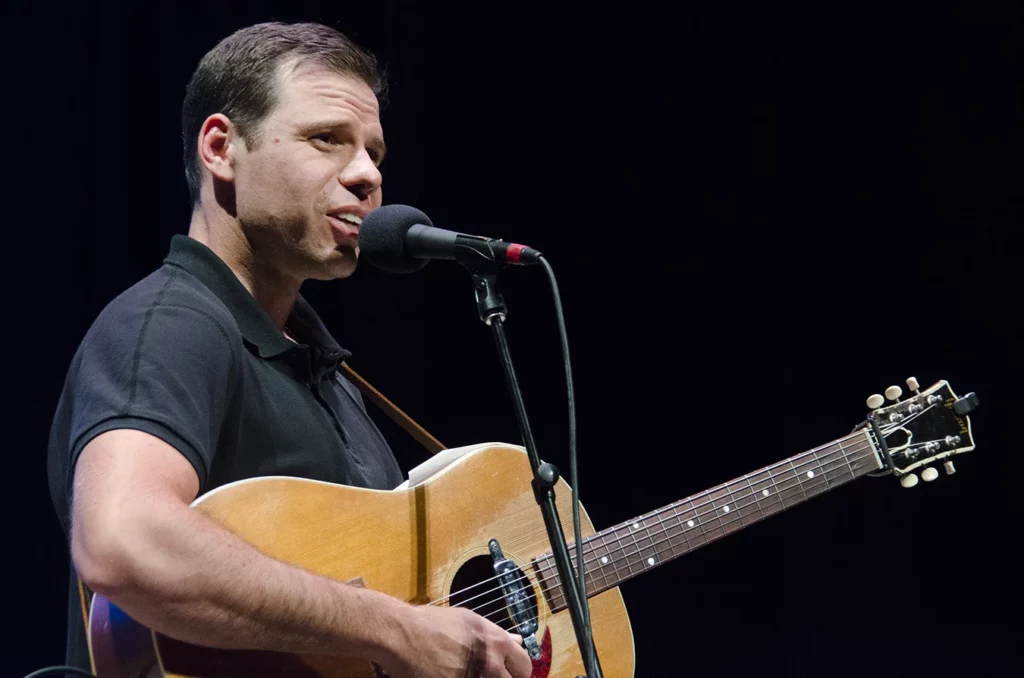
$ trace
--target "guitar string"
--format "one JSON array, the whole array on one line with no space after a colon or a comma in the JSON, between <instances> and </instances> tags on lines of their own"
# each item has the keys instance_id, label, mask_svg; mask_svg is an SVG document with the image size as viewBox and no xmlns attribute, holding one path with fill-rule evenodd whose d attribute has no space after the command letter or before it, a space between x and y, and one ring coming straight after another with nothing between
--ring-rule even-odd
<instances>
[{"instance_id":1,"label":"guitar string","mask_svg":"<svg viewBox=\"0 0 1024 678\"><path fill-rule=\"evenodd\" d=\"M792 461L798 458L806 458L814 452L830 447L839 447L839 450L832 450L816 457L820 471L822 463L828 464L836 460L824 461L829 457L842 452L844 456L844 460L851 472L851 480L857 478L849 462L849 457L850 453L858 453L873 447L872 437L866 434L864 435L863 439L856 443L856 448L852 447L848 450L842 446L842 440L851 441L856 438L860 437L861 431L856 431L840 439L786 459L764 468L747 474L730 482L716 488L712 488L702 493L709 497L712 492L732 485L742 480L746 480L749 488L754 489L749 479L754 476L776 466L779 466L785 463L789 463L791 467L790 471L796 476L801 475L795 471L798 466L792 464ZM616 533L626 528L632 523L638 522L642 520L647 520L651 517L657 516L689 501L692 510L705 506L712 501L705 502L701 504L694 505L691 498L681 501L662 508L647 515L641 516L601 533L588 537L588 543L593 537L602 536L602 545L607 548L608 544L604 542L604 536L610 533ZM646 538L651 541L651 546L639 546L634 536L634 544L638 550L631 552L626 552L624 548L621 550L622 556L614 559L607 563L602 563L602 567L610 564L614 565L615 575L618 576L619 570L617 563L623 560L627 560L632 556L634 556L642 550L654 547L658 544L664 543L664 539L655 543L651 537L660 534L664 534L672 526L657 533L647 531ZM922 415L933 406L928 406L923 411L911 416L902 422L882 427L885 432L883 437L892 431L897 429ZM462 606L470 601L481 597L486 594L501 590L500 585L461 602L458 606ZM499 578L501 576L496 576L478 583L459 592L454 592L450 595L467 591ZM539 566L547 575L554 571L554 565L549 558L544 566ZM857 462L870 458L874 458L877 463L878 459L876 452L873 448L870 455L863 455L855 460ZM624 539L626 535L632 536L636 533L630 532L627 529L626 534L615 537L615 542L620 542ZM554 584L564 598L564 589L560 581ZM587 560L586 554L584 557L584 563L593 563L598 557ZM769 473L769 478L778 493L778 486ZM729 490L730 500L735 499L735 491ZM799 465L800 469L806 466L808 462L802 461ZM695 514L694 517L698 517L709 514L710 511L699 514ZM681 531L679 534L684 534L695 529L690 527L690 529ZM794 485L790 485L783 488L783 492L791 489ZM655 553L660 557L661 553L660 549L655 548ZM658 524L660 525L665 523L665 519L659 519ZM741 499L749 498L751 495L741 495ZM731 519L727 524L731 525L737 521ZM523 577L518 580L515 580L509 583L514 583L522 581ZM754 504L747 504L739 508L742 509ZM495 602L493 600L488 603L484 603L481 607ZM820 483L815 483L813 487L820 487ZM602 575L602 576L607 583L607 575ZM830 468L826 473L836 469ZM826 485L828 485L828 479L825 477ZM447 596L439 600L446 599L451 596ZM630 576L634 575L631 568ZM805 492L805 499L809 499ZM836 468L842 465L837 463ZM723 536L727 533L723 530ZM704 543L708 543L706 537ZM789 507L784 506L783 510ZM678 518L678 515L671 516ZM592 552L598 547L595 546ZM849 482L845 480L841 483ZM799 481L802 485L804 481ZM762 513L762 518L766 517ZM641 568L645 567L641 563ZM588 545L585 542L584 547ZM755 491L754 496L758 493Z\"/></svg>"},{"instance_id":2,"label":"guitar string","mask_svg":"<svg viewBox=\"0 0 1024 678\"><path fill-rule=\"evenodd\" d=\"M843 448L842 441L859 437L862 432L857 432L833 442L810 450L746 474L725 485L746 480L756 475L767 472L770 479L775 483L771 470L797 459L801 460L797 466L801 468L808 463L807 458L815 453L828 447L839 447L819 457L823 459L841 452L846 456L852 453L858 453L873 446L869 439L856 443L857 448ZM611 533L617 532L631 524L643 520L648 520L668 511L673 510L689 501L692 510L697 510L709 504L710 500L695 504L692 499L702 495L710 496L710 493L719 488L713 488L688 498L668 505L650 513L638 517L602 532L592 535L585 540L584 548L587 546L586 542L599 536L609 537ZM437 605L454 596L463 593L500 579L501 575L497 575L428 603L426 605ZM474 596L475 599L492 591L499 590L500 586ZM597 558L588 559L585 554L584 564L596 562ZM621 542L625 535L614 537L615 542ZM706 512L695 516L706 515Z\"/></svg>"},{"instance_id":3,"label":"guitar string","mask_svg":"<svg viewBox=\"0 0 1024 678\"><path fill-rule=\"evenodd\" d=\"M809 483L799 477L803 474L801 473L796 473L795 469L806 467L808 463L802 463L798 466L794 465L794 474L788 480L782 482L787 484L772 483L775 487L775 493L771 495L778 498L773 500L772 506L777 506L781 503L783 510L786 510L784 493L798 487L808 500L806 489L812 491L825 485L826 489L830 489L830 485L826 476L813 483ZM650 538L651 544L643 546L635 542L636 549L632 551L625 551L631 545L625 544L621 551L622 555L601 566L613 565L616 576L619 574L620 569L617 563L635 556L646 549L654 548L654 552L661 556L663 549L658 548L658 545L670 541L672 537L668 537L655 542ZM742 522L744 516L738 515L731 519L724 521L719 517L719 523L722 534L717 536L713 540L708 540L706 534L703 533L704 522L697 523L694 527L682 530L677 534L685 536L688 533L700 529L705 540L703 543L694 548L726 535L730 533L725 529L738 521ZM734 503L737 507L737 511L741 511L746 508L754 505L759 501L764 506L763 500L758 500L756 498L759 492L755 491L756 492L738 495L734 492L730 492L730 502ZM834 460L830 462L819 463L819 468L825 476L830 472L839 468L844 464L849 464L849 452L857 453L862 452L871 446L861 446L856 449L852 448L848 451L844 450L847 454L842 461ZM559 581L552 589L550 596L553 600L555 596L560 595L564 598L564 588ZM501 590L500 586L455 605L461 608L465 604L488 593ZM474 611L503 600L505 596L501 596L472 608ZM666 533L674 526L670 525L667 527L657 532L647 531L651 537ZM715 509L693 514L695 518L701 518L717 511L719 509ZM659 525L664 525L668 523L673 519L679 519L679 515L672 515L668 520L664 519L659 519L656 524ZM874 456L873 453L860 456L852 461L856 463ZM746 503L741 506L737 501L737 496L740 501L747 499L755 498L754 502ZM713 500L700 504L694 505L694 509L706 506L713 503ZM525 574L515 581L522 581L530 578ZM668 507L665 508L651 514L653 516L664 512ZM621 541L627 535L616 537L615 541ZM589 559L592 562L600 557L595 556ZM821 466L828 466L830 463L835 465L826 469ZM768 517L761 510L762 518ZM682 526L681 520L675 526ZM836 454L836 450L828 454L831 455ZM607 575L604 575L605 580L607 583ZM851 479L855 479L858 476L852 476ZM843 484L849 481L844 481L838 484ZM631 536L636 533L626 533ZM634 574L630 568L630 575ZM547 572L552 572L548 567ZM492 614L505 610L499 610ZM629 527L627 524L622 527ZM797 481L794 483L790 481Z\"/></svg>"},{"instance_id":4,"label":"guitar string","mask_svg":"<svg viewBox=\"0 0 1024 678\"><path fill-rule=\"evenodd\" d=\"M801 493L804 495L804 501L818 495L807 496L807 492L803 491L805 487L812 491L821 487L823 481L827 491L833 488L826 476L829 472L841 467L845 462L851 474L850 481L859 478L853 471L853 467L850 461L850 453L858 454L867 449L871 449L870 454L864 454L854 459L854 463L858 463L867 459L872 458L878 463L878 457L877 452L872 441L874 436L868 432L856 431L837 440L807 451L745 475L730 482L703 492L709 499L712 492L728 489L728 487L742 480L747 480L748 489L753 489L753 485L749 479L757 474L762 473L772 468L788 463L792 474L788 480L796 479L798 483L784 486L781 491L769 472L768 476L775 489L775 494L780 495L799 485ZM633 536L635 551L627 553L623 547L621 550L622 556L611 560L610 563L604 563L601 565L606 565L610 564L614 565L615 576L618 576L619 570L617 563L623 560L627 560L647 549L654 548L654 553L660 557L662 554L662 549L658 548L658 544L662 544L666 541L671 541L671 537L654 542L653 535L666 533L671 527L666 528L656 533L647 530L646 538L651 542L651 546L642 546L636 542L635 533L628 531L628 527L631 523L635 523L641 520L648 520L650 517L657 516L686 502L689 501L692 510L712 503L716 500L710 500L695 506L692 501L692 497L686 500L680 501L653 512L648 515L639 517L598 535L593 535L590 537L602 536L602 546L608 547L604 541L603 536L610 532L618 532L627 527L626 534ZM807 458L816 452L830 447L838 447L840 450L831 450L810 460L810 463L817 463L819 470L823 473L823 477L820 481L810 484L800 479L802 472L797 473L796 469L806 467L808 464ZM740 495L740 500L746 499L754 497L755 501L741 506L737 503L737 514L734 518L724 522L718 516L719 527L721 534L714 537L712 541L728 535L730 533L726 528L734 524L738 521L743 522L743 516L739 514L743 509L756 504L760 501L756 499L758 492L754 491L753 493ZM922 411L912 415L904 421L888 425L882 426L883 437L887 437L889 433L895 430L919 417L933 407L929 406ZM561 595L564 604L565 596L564 591L564 587L560 581L557 581L552 589L551 597L553 601L555 595ZM863 438L849 449L843 448L842 441L851 441L856 438L859 438L861 433L864 433ZM504 596L496 598L473 609L475 611L492 604L504 601ZM465 603L502 588L499 586L456 605L460 607ZM484 584L488 581L492 581L500 577L494 577L462 590L461 592L467 591ZM842 462L836 463L835 459L828 460L828 458L842 452L843 458ZM705 541L696 547L687 549L684 554L709 542L702 529L702 535ZM552 565L549 559L547 564L539 567L549 573L552 571ZM530 576L525 574L516 581L529 580L533 586L538 586L533 581ZM761 503L757 509L761 516L755 520L763 519L767 517L760 507L766 505ZM728 490L730 501L735 502L737 497L734 490ZM783 495L781 501L774 501L772 505L777 506L780 502L784 510L790 507L785 507L785 499ZM679 534L684 536L689 547L689 539L686 539L685 533L693 530L696 528L690 528L679 532ZM506 612L504 608L499 609L485 616L485 618L495 614ZM614 538L616 542L620 542L625 538L625 534ZM666 524L666 520L659 518L656 524L661 525ZM839 482L836 487L849 481L840 477ZM706 515L712 511L706 511L703 513L693 515L696 517ZM799 465L792 464L795 459L802 459ZM683 554L679 554L671 553L670 559ZM584 562L593 562L594 558L588 561L585 554ZM634 575L631 566L629 569L630 577ZM834 463L834 467L826 469L824 467ZM669 518L674 518L679 519L678 514L674 514ZM602 575L606 583L607 585L607 575ZM641 572L644 571L644 565L640 564ZM457 591L444 598L449 598ZM681 521L676 524L681 525ZM808 479L815 476L811 475ZM512 620L505 617L508 621Z\"/></svg>"},{"instance_id":5,"label":"guitar string","mask_svg":"<svg viewBox=\"0 0 1024 678\"><path fill-rule=\"evenodd\" d=\"M608 563L603 563L599 566L592 566L598 569L614 564L615 574L618 575L620 569L617 564L623 560L626 560L640 552L644 549L648 549L659 544L664 543L666 538L654 543L653 538L666 533L674 527L683 525L678 513L674 513L673 515L666 518L660 518L652 523L655 526L667 525L669 526L657 531L648 529L644 538L651 541L651 545L641 545L637 543L635 537L636 532L628 531L621 535L614 537L611 544L603 539L601 543L595 543L589 554L585 554L584 561L590 567L603 556L596 555L596 549L602 546L610 550L614 549L616 545L620 547L620 556L612 558ZM795 487L800 486L803 493L803 487L814 488L821 484L816 482L813 486L798 478L802 473L795 470L804 467L808 464L803 462L798 466L794 466L792 470L793 475L789 479L785 480L780 479L777 483L774 478L771 479L774 492L771 496L775 496L790 491ZM654 518L681 504L685 504L687 500L675 504L658 510L647 515L638 517L634 520L602 533L606 537L610 537L610 533L615 533L624 530L628 530L629 525L633 523L642 521L651 522L650 518ZM691 508L686 510L695 511L691 519L696 519L700 520L712 513L717 513L717 509L700 512L696 512L701 508L707 506L718 500L711 500L696 504L690 499ZM840 468L845 464L849 467L849 460L848 456L838 463L834 460L824 461L825 457L838 453L834 451L818 458L823 460L819 465L820 470L822 464L826 465L834 463L834 466L826 469L822 469L826 474ZM755 490L752 494L738 494L739 490L728 493L730 497L729 501L730 505L735 500L741 501L748 498L757 496L762 490ZM502 590L502 586L499 585L461 602L457 606L463 606L472 601L490 593ZM691 527L686 528L678 533L686 538L684 534L700 529L703 533L704 522L700 522ZM547 575L554 572L553 565L549 559L548 564L539 566L543 574ZM735 503L737 510L741 510L753 505L752 503L741 505ZM628 537L633 537L634 544L622 543ZM862 447L856 450L851 449L845 452L860 452L867 448ZM867 459L870 455L866 455L854 460L857 462ZM794 484L780 484L794 479L798 481ZM745 491L748 489L753 489L753 485L748 482L748 488L741 488ZM674 525L669 524L674 518L680 521ZM632 546L636 546L637 550L633 551L626 551ZM710 494L715 488L704 493L710 498ZM485 606L494 602L493 600L483 604L480 606ZM515 583L523 580L521 578L508 583ZM561 583L559 582L555 586L561 590ZM851 479L858 477L853 475L851 467ZM480 583L485 583L496 578L492 578ZM773 501L773 505L777 505L780 501ZM727 524L732 524L736 520L730 520ZM607 582L608 575L602 575ZM783 510L789 507L785 507L783 498ZM762 502L761 506L765 505L762 500L758 500ZM465 588L463 591L470 590ZM660 550L657 551L660 556ZM760 483L765 481L757 481Z\"/></svg>"},{"instance_id":6,"label":"guitar string","mask_svg":"<svg viewBox=\"0 0 1024 678\"><path fill-rule=\"evenodd\" d=\"M863 432L855 432L837 440L791 457L762 468L751 472L730 482L736 482L747 479L755 475L768 471L798 458L805 458L819 451L829 447L839 447L841 451L850 452L842 447L842 440L851 439L861 436ZM691 501L692 509L696 509L706 505L707 503L692 505L692 497L700 496L701 492L689 498L676 502L661 508L649 514L643 515L604 531L587 538L587 540L598 536L601 534L616 531L638 520L656 516L688 501ZM455 595L466 592L483 585L500 579L501 575L497 575L492 577L438 599L425 604L436 605ZM860 445L866 443L869 448L872 444L866 437L865 440L856 444ZM833 450L822 456L827 456L835 453L837 451ZM702 493L707 494L716 489L715 487ZM859 451L866 448L861 447L856 451ZM588 564L586 558L583 563ZM804 465L802 461L800 466Z\"/></svg>"},{"instance_id":7,"label":"guitar string","mask_svg":"<svg viewBox=\"0 0 1024 678\"><path fill-rule=\"evenodd\" d=\"M705 544L709 543L729 534L728 527L733 525L738 522L742 522L742 516L737 516L737 517L723 522L719 517L719 523L720 527L715 529L720 530L721 534L716 535L711 539L707 538L706 534L703 534L704 542L694 547L689 548L683 553L677 554L671 553L670 558L682 555L696 549ZM663 544L672 538L661 539L659 542L652 542L652 546L640 546L638 543L635 551L628 553L623 550L623 556L613 560L608 564L614 564L623 560L625 560L640 553L644 550L654 547L654 552L660 557L664 549L657 548L657 544ZM561 595L564 604L565 595L563 591L564 588L559 581L553 588L549 597L553 602L556 598L556 596ZM499 596L485 603L472 608L474 612L490 605L504 601L504 596ZM805 483L797 478L797 484L802 484L810 490L812 491L817 488L819 488L824 484L821 482L809 483ZM502 608L482 616L486 618L506 611ZM743 505L738 511L753 505L757 501ZM752 494L749 494L740 498L743 499L757 496L757 492ZM684 534L686 532L694 531L698 528L694 527L680 532L680 534ZM797 485L791 485L782 489L781 492L785 492ZM618 565L614 566L616 576L620 572ZM527 574L526 576L520 578L519 581L530 578ZM636 574L630 568L630 576ZM669 528L661 531L661 533L666 533ZM825 483L827 489L829 489L827 479ZM700 515L705 515L712 512L710 511ZM787 508L783 503L783 511ZM762 516L762 519L767 517L769 516ZM499 589L492 589L492 591L496 591ZM458 607L463 607L459 603ZM863 458L867 458L866 454ZM641 565L642 569L645 566ZM606 581L607 583L607 577L605 577ZM666 521L662 521L663 524ZM741 525L742 528L745 525ZM611 588L610 586L606 588Z\"/></svg>"},{"instance_id":8,"label":"guitar string","mask_svg":"<svg viewBox=\"0 0 1024 678\"><path fill-rule=\"evenodd\" d=\"M711 494L722 489L728 485L713 488L697 495L672 504L609 529L588 538L588 542L593 539L593 545L590 556L585 555L585 563L593 564L601 557L593 554L599 546L615 548L617 546L621 548L622 557L616 558L610 563L602 564L606 565L621 561L633 554L624 550L631 545L624 541L629 537L634 537L635 533L628 530L628 526L635 522L644 521L650 522L653 518L658 518L658 524L664 524L665 520L661 516L671 511L675 512L678 507L683 506L689 503L690 507L684 510L694 511L693 518L702 519L713 511L699 511L717 501L711 498ZM848 464L849 455L859 453L869 448L871 444L859 444L856 448L835 450L815 458L806 458L794 465L788 460L784 460L772 466L779 466L785 463L790 463L791 468L786 471L794 475L785 480L781 478L777 479L768 474L776 493L780 491L787 492L798 485L794 484L781 484L802 473L796 469L803 469L812 463L834 463L835 459L827 459L834 455L843 453L844 461L836 464L835 468L841 467L844 463ZM460 593L464 593L478 587L497 580L501 576L495 576L480 582L474 585L453 593L430 604L435 604ZM462 606L491 592L502 590L500 585L472 597L459 603ZM753 472L735 480L731 484L744 480L748 480L748 486L752 486L749 481L751 477L759 474L772 467ZM550 553L546 554L549 559L547 563L537 566L546 574L553 570L553 564L550 560ZM738 496L742 499L751 495L737 495L738 490L733 490L730 494L731 499ZM856 459L857 462L874 455L872 454ZM598 544L594 537L602 537L602 543ZM698 525L685 531L687 532L697 529ZM707 501L694 501L698 497ZM764 483L762 479L757 483ZM616 565L616 574L619 569ZM675 513L672 517L678 517ZM703 527L702 521L699 527Z\"/></svg>"},{"instance_id":9,"label":"guitar string","mask_svg":"<svg viewBox=\"0 0 1024 678\"><path fill-rule=\"evenodd\" d=\"M860 477L852 474L848 480L844 475L829 481L827 475L836 471L849 461L857 464L873 455L863 455L857 458L832 461L821 466L822 477L815 476L814 480L803 477L801 473L795 473L782 484L777 484L771 498L761 496L760 490L740 494L731 492L726 504L734 509L726 513L731 518L723 518L719 508L696 514L692 518L703 518L710 515L715 519L705 519L657 541L649 537L665 535L677 527L682 527L685 514L669 516L656 522L665 528L655 531L650 530L643 540L650 540L649 544L635 541L632 545L627 542L620 550L620 555L594 568L598 569L611 565L614 571L613 575L601 574L606 588L610 577L619 577L622 570L627 568L630 577L651 567L645 560L638 564L642 570L634 572L628 562L625 568L619 567L620 562L633 560L645 551L651 552L658 557L658 565L662 562L662 556L667 552L670 559L684 554L736 531L734 527L738 522L741 528L786 510L796 504L785 504L794 498L800 503ZM555 581L551 589L551 599L565 596L561 581ZM685 552L677 554L671 540L681 536L685 541ZM549 564L544 569L545 574L557 574ZM695 545L691 542L698 538L704 539ZM800 499L796 492L804 495L804 499ZM686 536L691 532L695 533L693 538ZM702 527L709 528L710 536ZM667 549L662 546L669 542ZM752 506L755 510L747 511Z\"/></svg>"},{"instance_id":10,"label":"guitar string","mask_svg":"<svg viewBox=\"0 0 1024 678\"><path fill-rule=\"evenodd\" d=\"M705 542L699 544L695 547L687 549L684 553L676 554L672 554L672 556L683 555L700 547L727 536L730 534L725 527L734 524L737 520L741 520L741 516L738 517L725 521L720 521L721 525L721 534L709 540L705 536ZM514 626L516 626L515 622L507 616L507 610L503 607L481 616L485 619L492 617L501 613L505 613L506 617L502 619L498 622L510 622ZM502 597L495 598L481 605L474 607L473 611L481 609L489 604L502 603L505 599L503 595ZM560 594L564 605L565 594L560 591L563 588L560 583L557 586L558 591L551 594L550 599L554 600ZM816 488L820 488L822 482L815 482L813 483L807 483L808 488L813 491ZM525 579L529 581L531 585L539 588L539 584L534 582L528 575L519 580ZM519 623L527 623L536 621L540 618L535 617ZM507 629L499 624L501 628L513 634L517 629ZM646 549L651 547L642 547L637 549L632 555L640 553L642 549ZM663 549L655 549L655 553L661 554ZM758 495L757 494L745 496L746 498L755 497ZM693 531L694 527L690 527L687 532ZM657 543L662 544L668 540L663 540ZM860 459L865 459L869 456L865 455ZM745 504L744 506L753 506L753 504ZM596 591L590 595L594 595L600 592ZM617 575L618 568L616 565L615 570ZM615 560L622 560L626 558L618 558ZM631 577L634 573L630 570ZM783 506L783 510L788 507ZM454 605L460 607L463 605ZM798 482L801 482L798 478ZM606 587L610 589L611 587Z\"/></svg>"}]
</instances>

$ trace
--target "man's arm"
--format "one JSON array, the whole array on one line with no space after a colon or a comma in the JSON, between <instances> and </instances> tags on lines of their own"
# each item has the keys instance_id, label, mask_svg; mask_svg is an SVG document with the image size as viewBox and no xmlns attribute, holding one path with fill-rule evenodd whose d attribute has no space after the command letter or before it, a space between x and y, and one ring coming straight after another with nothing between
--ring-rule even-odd
<instances>
[{"instance_id":1,"label":"man's arm","mask_svg":"<svg viewBox=\"0 0 1024 678\"><path fill-rule=\"evenodd\" d=\"M242 540L188 506L198 492L198 477L187 459L162 440L139 430L114 430L98 436L85 447L76 466L73 496L71 547L75 569L90 588L115 602L136 620L179 640L213 647L377 656L401 636L399 607L410 607L384 594L347 585L267 557Z\"/></svg>"},{"instance_id":2,"label":"man's arm","mask_svg":"<svg viewBox=\"0 0 1024 678\"><path fill-rule=\"evenodd\" d=\"M377 662L395 676L463 676L471 663L482 676L529 677L532 665L515 637L467 610L412 606L384 594L338 582L270 558L188 506L200 489L197 475L189 462L174 448L151 434L133 430L113 430L99 435L84 448L75 467L70 548L76 570L90 588L113 601L136 620L167 635L191 643L214 647L360 656Z\"/></svg>"}]
</instances>

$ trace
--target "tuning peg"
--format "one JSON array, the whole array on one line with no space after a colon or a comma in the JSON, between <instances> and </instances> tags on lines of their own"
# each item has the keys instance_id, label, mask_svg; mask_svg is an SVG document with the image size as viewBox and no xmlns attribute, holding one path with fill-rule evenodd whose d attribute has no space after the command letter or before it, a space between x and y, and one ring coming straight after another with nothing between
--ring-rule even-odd
<instances>
[{"instance_id":1,"label":"tuning peg","mask_svg":"<svg viewBox=\"0 0 1024 678\"><path fill-rule=\"evenodd\" d=\"M918 476L914 473L907 473L900 478L900 482L901 486L905 488L909 488L913 487L918 484Z\"/></svg>"},{"instance_id":2,"label":"tuning peg","mask_svg":"<svg viewBox=\"0 0 1024 678\"><path fill-rule=\"evenodd\" d=\"M897 401L902 394L902 389L898 386L894 385L889 387L885 391L885 397L889 400L893 401Z\"/></svg>"},{"instance_id":3,"label":"tuning peg","mask_svg":"<svg viewBox=\"0 0 1024 678\"><path fill-rule=\"evenodd\" d=\"M919 383L915 377L911 376L912 377L907 378L906 383L909 390L916 394L919 394Z\"/></svg>"},{"instance_id":4,"label":"tuning peg","mask_svg":"<svg viewBox=\"0 0 1024 678\"><path fill-rule=\"evenodd\" d=\"M944 468L947 475L953 475L956 471L952 460L948 460L944 462Z\"/></svg>"},{"instance_id":5,"label":"tuning peg","mask_svg":"<svg viewBox=\"0 0 1024 678\"><path fill-rule=\"evenodd\" d=\"M883 396L877 394L873 394L868 397L866 403L868 408L872 410L877 409L883 405L884 401Z\"/></svg>"},{"instance_id":6,"label":"tuning peg","mask_svg":"<svg viewBox=\"0 0 1024 678\"><path fill-rule=\"evenodd\" d=\"M921 473L921 479L927 482L931 482L935 480L938 476L938 472L935 468L931 467L926 467Z\"/></svg>"}]
</instances>

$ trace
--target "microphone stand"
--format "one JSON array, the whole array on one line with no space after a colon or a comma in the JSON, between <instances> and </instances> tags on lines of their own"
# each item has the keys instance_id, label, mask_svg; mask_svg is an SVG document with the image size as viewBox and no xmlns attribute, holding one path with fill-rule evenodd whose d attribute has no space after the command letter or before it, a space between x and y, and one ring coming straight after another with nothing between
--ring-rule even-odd
<instances>
[{"instance_id":1,"label":"microphone stand","mask_svg":"<svg viewBox=\"0 0 1024 678\"><path fill-rule=\"evenodd\" d=\"M498 264L476 250L458 258L470 272L474 285L478 310L481 320L491 327L516 413L518 424L534 473L532 484L535 498L541 510L561 584L566 595L571 618L587 675L579 678L603 678L590 627L584 615L579 588L556 507L554 488L559 478L558 470L554 465L540 460L533 437L511 358L503 326L507 310L497 285Z\"/></svg>"}]
</instances>

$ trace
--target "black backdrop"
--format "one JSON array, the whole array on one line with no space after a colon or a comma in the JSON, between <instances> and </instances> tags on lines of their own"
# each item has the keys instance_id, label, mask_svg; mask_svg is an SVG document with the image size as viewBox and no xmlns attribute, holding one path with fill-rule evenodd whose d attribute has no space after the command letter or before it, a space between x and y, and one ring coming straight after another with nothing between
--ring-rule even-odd
<instances>
[{"instance_id":1,"label":"black backdrop","mask_svg":"<svg viewBox=\"0 0 1024 678\"><path fill-rule=\"evenodd\" d=\"M941 378L982 398L973 422L979 449L959 461L957 475L906 491L892 478L861 480L623 585L636 641L637 676L1005 675L1019 671L1022 597L1016 498L1023 465L1019 440L1020 255L1022 10L1014 3L704 4L675 9L637 2L563 10L558 4L352 4L303 1L58 6L41 2L7 10L7 239L9 375L8 421L20 495L14 517L18 643L1 661L15 674L62 661L67 560L45 486L45 437L68 362L93 318L110 299L159 265L172 235L187 230L186 192L181 170L178 116L184 85L200 56L233 29L263 20L321 20L348 33L386 62L393 89L382 118L388 145L384 201L418 205L443 227L528 242L546 252L560 276L577 379L582 498L597 527L605 527L844 434L865 414L864 397L914 374L925 384ZM302 288L362 373L450 446L518 437L488 329L477 320L468 277L457 265L436 262L414 276L389 276L363 265L352 279ZM508 331L542 455L568 472L564 394L551 300L539 271L515 270L501 276L510 311ZM423 454L393 425L377 416L406 470Z\"/></svg>"}]
</instances>

